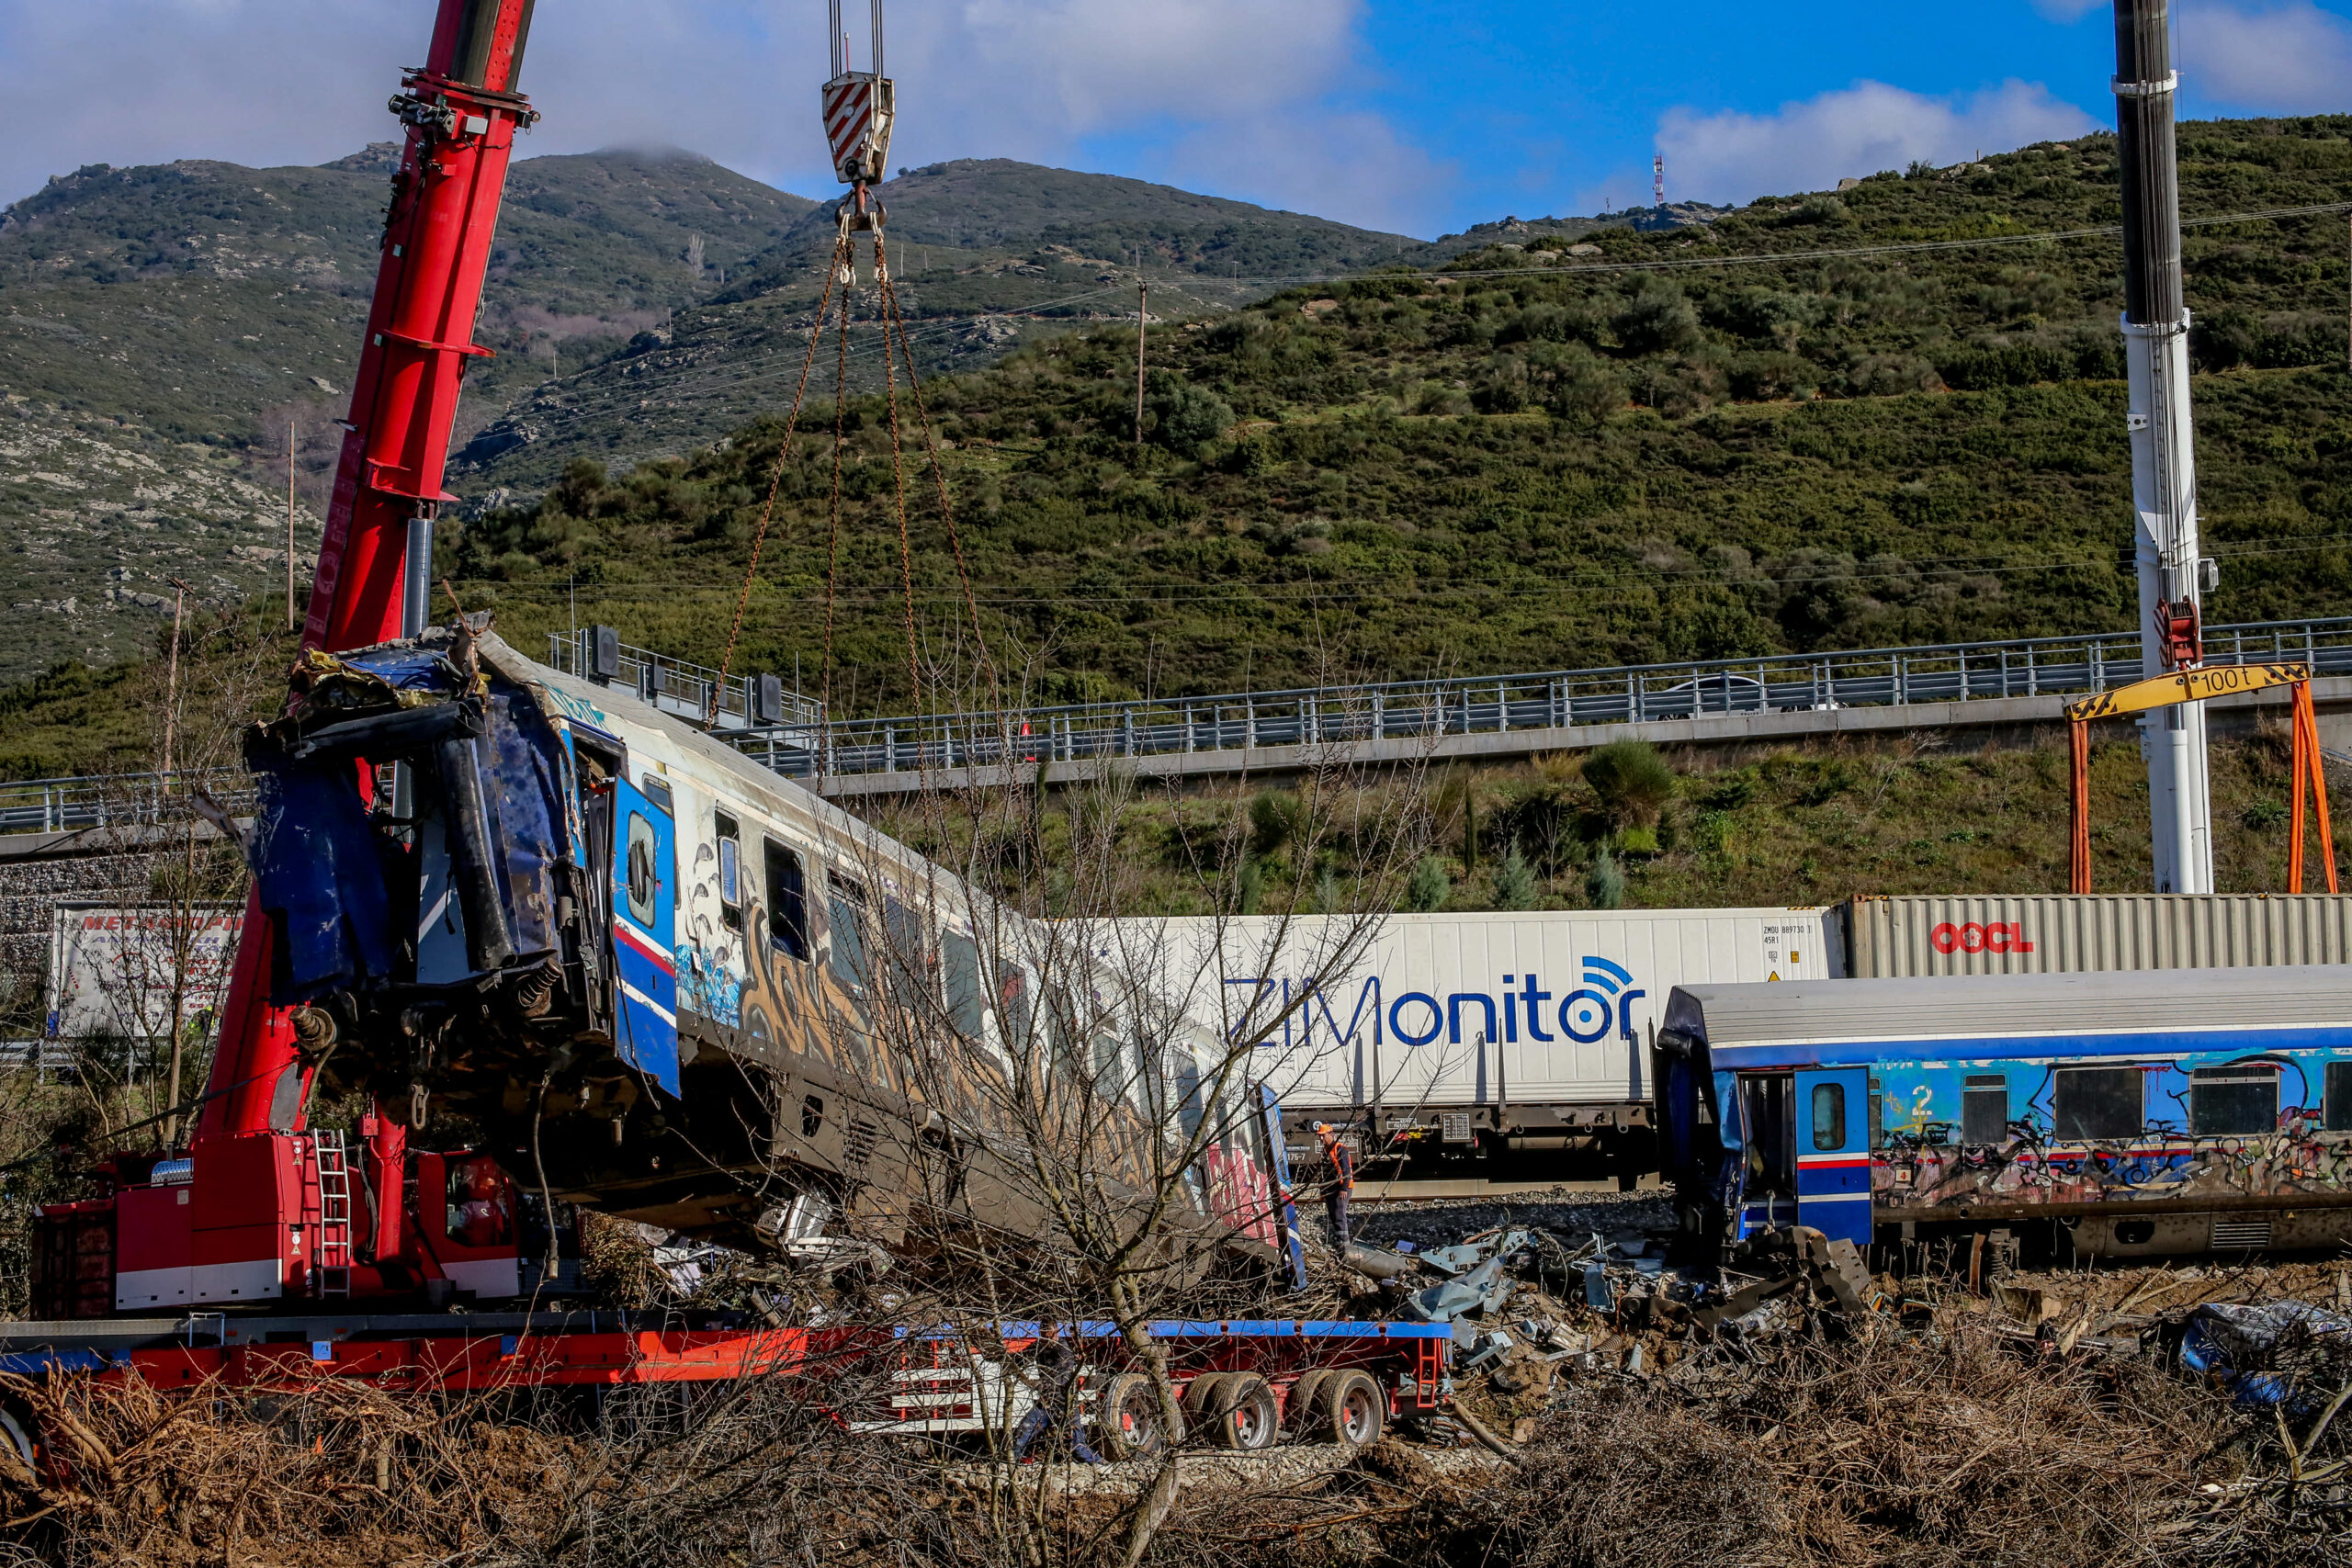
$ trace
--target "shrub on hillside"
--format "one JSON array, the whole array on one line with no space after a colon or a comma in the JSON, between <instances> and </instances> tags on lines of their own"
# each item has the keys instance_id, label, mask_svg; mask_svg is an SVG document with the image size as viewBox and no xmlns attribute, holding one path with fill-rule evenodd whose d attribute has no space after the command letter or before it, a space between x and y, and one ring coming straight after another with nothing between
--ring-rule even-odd
<instances>
[{"instance_id":1,"label":"shrub on hillside","mask_svg":"<svg viewBox=\"0 0 2352 1568\"><path fill-rule=\"evenodd\" d=\"M1643 741L1623 740L1600 748L1587 757L1581 774L1599 797L1604 810L1623 827L1654 827L1675 788L1675 774L1651 744Z\"/></svg>"}]
</instances>

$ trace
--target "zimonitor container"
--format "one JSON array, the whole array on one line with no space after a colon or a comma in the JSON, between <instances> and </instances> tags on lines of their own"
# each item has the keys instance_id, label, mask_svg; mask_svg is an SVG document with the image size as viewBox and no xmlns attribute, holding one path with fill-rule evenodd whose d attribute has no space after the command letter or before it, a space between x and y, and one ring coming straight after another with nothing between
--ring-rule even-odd
<instances>
[{"instance_id":1,"label":"zimonitor container","mask_svg":"<svg viewBox=\"0 0 2352 1568\"><path fill-rule=\"evenodd\" d=\"M1961 975L2294 965L2352 962L2352 895L2097 895L1876 897L1853 898L1844 908L1849 976L1858 978Z\"/></svg>"},{"instance_id":2,"label":"zimonitor container","mask_svg":"<svg viewBox=\"0 0 2352 1568\"><path fill-rule=\"evenodd\" d=\"M1258 1032L1252 1076L1278 1093L1288 1126L1317 1120L1349 1121L1369 1107L1382 1107L1382 1125L1439 1125L1456 1145L1509 1131L1515 1144L1647 1126L1649 1040L1668 998L1679 984L1838 978L1845 973L1836 907L1390 915L1365 924L1352 917L1186 918L1119 923L1165 955L1173 974L1205 981L1170 985L1196 1022L1213 1034Z\"/></svg>"}]
</instances>

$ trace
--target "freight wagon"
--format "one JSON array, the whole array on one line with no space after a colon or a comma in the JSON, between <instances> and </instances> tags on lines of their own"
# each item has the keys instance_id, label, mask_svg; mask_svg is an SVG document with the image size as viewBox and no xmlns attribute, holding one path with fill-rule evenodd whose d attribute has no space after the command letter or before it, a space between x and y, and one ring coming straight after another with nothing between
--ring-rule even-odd
<instances>
[{"instance_id":1,"label":"freight wagon","mask_svg":"<svg viewBox=\"0 0 2352 1568\"><path fill-rule=\"evenodd\" d=\"M1803 1224L1860 1245L1927 1241L1999 1227L2057 1256L2131 1257L2245 1248L2334 1247L2352 1239L2352 968L2309 966L1681 987L1670 997L1657 1039L1660 1147L1687 1238L1708 1250L1769 1227Z\"/></svg>"},{"instance_id":2,"label":"freight wagon","mask_svg":"<svg viewBox=\"0 0 2352 1568\"><path fill-rule=\"evenodd\" d=\"M1711 981L1788 982L1842 975L1841 933L1833 909L1794 907L1738 909L1385 916L1369 926L1344 916L1212 918L1127 922L1121 937L1170 953L1170 993L1185 995L1201 1027L1230 1035L1266 1029L1255 1043L1258 1076L1280 1100L1286 1141L1302 1152L1314 1122L1348 1125L1366 1156L1408 1157L1418 1168L1485 1161L1507 1153L1600 1157L1623 1173L1651 1168L1649 1037L1665 998L1678 986Z\"/></svg>"}]
</instances>

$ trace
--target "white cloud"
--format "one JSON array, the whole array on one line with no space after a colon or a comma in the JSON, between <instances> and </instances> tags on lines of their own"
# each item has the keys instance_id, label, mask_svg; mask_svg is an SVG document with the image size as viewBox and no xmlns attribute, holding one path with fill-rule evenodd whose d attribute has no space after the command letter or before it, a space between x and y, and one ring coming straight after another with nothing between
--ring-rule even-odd
<instances>
[{"instance_id":1,"label":"white cloud","mask_svg":"<svg viewBox=\"0 0 2352 1568\"><path fill-rule=\"evenodd\" d=\"M967 155L1082 163L1090 139L1148 141L1156 176L1333 215L1399 221L1433 182L1433 164L1376 116L1324 114L1327 97L1356 79L1360 0L899 0L890 9L888 66L899 84L900 121L892 163L913 164ZM0 0L0 49L12 135L0 144L0 203L36 189L45 176L93 162L130 164L201 156L259 164L322 162L396 132L382 107L403 66L422 60L431 11L412 0L78 0L69 6ZM525 156L629 142L682 145L810 197L831 192L814 106L828 63L821 9L805 0L569 0L537 7L521 83L546 118L520 147ZM854 62L866 62L862 26L852 34Z\"/></svg>"},{"instance_id":2,"label":"white cloud","mask_svg":"<svg viewBox=\"0 0 2352 1568\"><path fill-rule=\"evenodd\" d=\"M2047 19L2066 24L2074 23L2094 10L2108 11L2112 0L2032 0L2033 8Z\"/></svg>"},{"instance_id":3,"label":"white cloud","mask_svg":"<svg viewBox=\"0 0 2352 1568\"><path fill-rule=\"evenodd\" d=\"M2179 19L2178 66L2186 90L2202 98L2241 108L2277 113L2336 112L2352 107L2352 25L2304 0L2256 8L2202 3L2184 6Z\"/></svg>"},{"instance_id":4,"label":"white cloud","mask_svg":"<svg viewBox=\"0 0 2352 1568\"><path fill-rule=\"evenodd\" d=\"M2097 123L2080 108L2053 97L2042 85L2012 81L1969 95L1935 98L1870 80L1786 106L1772 115L1672 109L1661 119L1657 142L1666 160L1670 197L1739 203L1764 195L1834 187L1838 178L1905 167L1916 159L1944 164L2044 140L2074 136L2095 129Z\"/></svg>"},{"instance_id":5,"label":"white cloud","mask_svg":"<svg viewBox=\"0 0 2352 1568\"><path fill-rule=\"evenodd\" d=\"M1229 119L1186 134L1170 146L1158 176L1179 184L1188 177L1220 194L1382 231L1404 233L1425 232L1433 200L1450 179L1454 166L1407 142L1380 116L1358 113L1303 113L1279 110Z\"/></svg>"}]
</instances>

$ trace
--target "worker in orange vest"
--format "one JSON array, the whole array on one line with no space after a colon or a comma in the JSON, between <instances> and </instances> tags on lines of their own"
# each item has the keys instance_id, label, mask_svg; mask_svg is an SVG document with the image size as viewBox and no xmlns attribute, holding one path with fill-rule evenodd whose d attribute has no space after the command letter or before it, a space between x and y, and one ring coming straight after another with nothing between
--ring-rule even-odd
<instances>
[{"instance_id":1,"label":"worker in orange vest","mask_svg":"<svg viewBox=\"0 0 2352 1568\"><path fill-rule=\"evenodd\" d=\"M1355 1157L1351 1147L1341 1139L1338 1129L1329 1122L1316 1122L1313 1128L1321 1144L1323 1158L1319 1172L1325 1206L1331 1224L1336 1247L1344 1252L1351 1243L1349 1225L1349 1197L1353 1188Z\"/></svg>"}]
</instances>

